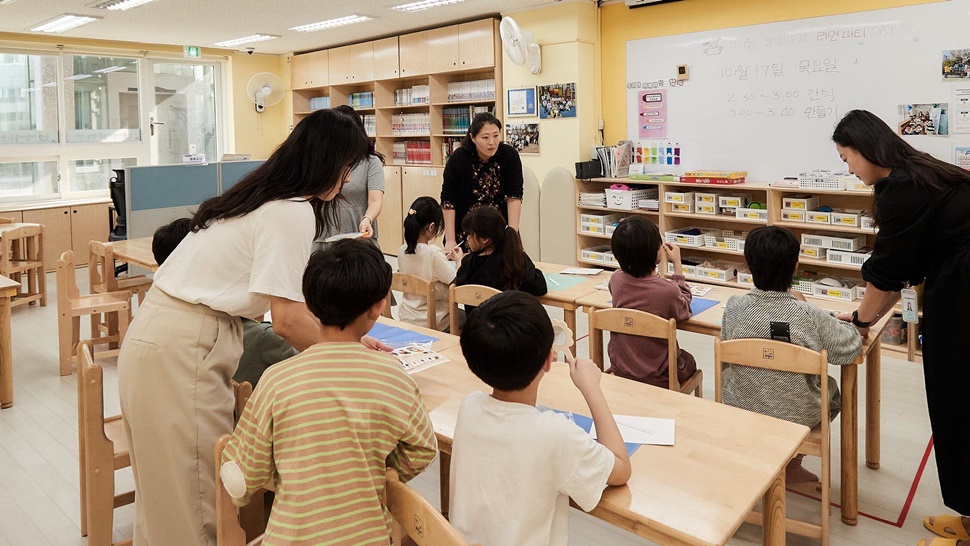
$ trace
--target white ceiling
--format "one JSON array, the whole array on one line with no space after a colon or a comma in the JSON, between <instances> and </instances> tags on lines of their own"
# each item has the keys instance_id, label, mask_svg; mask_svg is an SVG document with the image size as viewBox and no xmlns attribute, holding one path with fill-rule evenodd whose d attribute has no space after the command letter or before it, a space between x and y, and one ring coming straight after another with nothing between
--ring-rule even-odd
<instances>
[{"instance_id":1,"label":"white ceiling","mask_svg":"<svg viewBox=\"0 0 970 546\"><path fill-rule=\"evenodd\" d=\"M554 3L560 0L471 0L412 13L396 12L392 7L414 0L160 0L125 11L114 11L90 8L101 0L13 0L10 4L0 5L0 32L28 33L30 28L66 13L99 16L103 19L60 34L65 36L162 44L208 46L213 43L260 33L283 36L277 39L251 44L258 53L281 54L319 49L417 30ZM289 31L291 27L354 14L372 17L370 21L314 32Z\"/></svg>"}]
</instances>

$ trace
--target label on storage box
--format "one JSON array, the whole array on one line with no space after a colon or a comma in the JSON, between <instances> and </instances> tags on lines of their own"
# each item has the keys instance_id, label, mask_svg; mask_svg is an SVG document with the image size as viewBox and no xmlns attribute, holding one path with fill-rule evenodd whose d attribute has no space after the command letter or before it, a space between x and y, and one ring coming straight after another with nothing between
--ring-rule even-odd
<instances>
[{"instance_id":1,"label":"label on storage box","mask_svg":"<svg viewBox=\"0 0 970 546\"><path fill-rule=\"evenodd\" d=\"M830 215L827 213L809 213L809 221L817 223L830 223Z\"/></svg>"},{"instance_id":2,"label":"label on storage box","mask_svg":"<svg viewBox=\"0 0 970 546\"><path fill-rule=\"evenodd\" d=\"M685 198L684 194L675 193L673 194L667 194L667 201L673 203L685 203Z\"/></svg>"},{"instance_id":3,"label":"label on storage box","mask_svg":"<svg viewBox=\"0 0 970 546\"><path fill-rule=\"evenodd\" d=\"M696 197L696 201L699 203L714 203L716 198L716 194L698 194Z\"/></svg>"},{"instance_id":4,"label":"label on storage box","mask_svg":"<svg viewBox=\"0 0 970 546\"><path fill-rule=\"evenodd\" d=\"M745 218L755 219L759 219L761 215L757 212L745 212L744 215Z\"/></svg>"},{"instance_id":5,"label":"label on storage box","mask_svg":"<svg viewBox=\"0 0 970 546\"><path fill-rule=\"evenodd\" d=\"M717 214L715 205L709 204L700 204L696 206L696 212L700 213L709 214Z\"/></svg>"},{"instance_id":6,"label":"label on storage box","mask_svg":"<svg viewBox=\"0 0 970 546\"><path fill-rule=\"evenodd\" d=\"M676 241L676 242L684 244L693 244L690 239L684 236L679 235L675 237Z\"/></svg>"},{"instance_id":7,"label":"label on storage box","mask_svg":"<svg viewBox=\"0 0 970 546\"><path fill-rule=\"evenodd\" d=\"M825 289L824 291L827 296L832 297L840 298L844 296L841 290L835 289Z\"/></svg>"},{"instance_id":8,"label":"label on storage box","mask_svg":"<svg viewBox=\"0 0 970 546\"><path fill-rule=\"evenodd\" d=\"M721 274L715 271L708 271L707 274L708 277L715 278L720 278Z\"/></svg>"}]
</instances>

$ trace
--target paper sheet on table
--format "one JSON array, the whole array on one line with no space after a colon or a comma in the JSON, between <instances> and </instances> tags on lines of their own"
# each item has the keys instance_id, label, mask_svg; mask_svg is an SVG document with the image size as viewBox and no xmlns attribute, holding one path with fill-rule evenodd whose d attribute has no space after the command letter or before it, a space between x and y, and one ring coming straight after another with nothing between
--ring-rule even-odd
<instances>
[{"instance_id":1,"label":"paper sheet on table","mask_svg":"<svg viewBox=\"0 0 970 546\"><path fill-rule=\"evenodd\" d=\"M604 270L600 268L583 268L573 267L562 270L558 273L568 275L587 275L591 276L596 275Z\"/></svg>"},{"instance_id":2,"label":"paper sheet on table","mask_svg":"<svg viewBox=\"0 0 970 546\"><path fill-rule=\"evenodd\" d=\"M614 416L625 443L634 443L652 445L662 445L673 446L675 439L675 420L671 419L618 415ZM592 436L597 437L594 424L590 432Z\"/></svg>"}]
</instances>

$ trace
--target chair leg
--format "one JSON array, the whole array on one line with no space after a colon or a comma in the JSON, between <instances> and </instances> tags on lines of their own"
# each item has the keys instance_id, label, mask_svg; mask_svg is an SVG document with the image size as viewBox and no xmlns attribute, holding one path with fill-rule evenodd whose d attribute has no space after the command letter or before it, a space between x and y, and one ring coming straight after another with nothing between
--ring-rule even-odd
<instances>
[{"instance_id":1,"label":"chair leg","mask_svg":"<svg viewBox=\"0 0 970 546\"><path fill-rule=\"evenodd\" d=\"M87 465L87 486L86 491L88 515L88 546L112 546L113 526L114 494L114 477L113 464L110 458L106 461L102 461L106 466L91 460L86 461Z\"/></svg>"},{"instance_id":2,"label":"chair leg","mask_svg":"<svg viewBox=\"0 0 970 546\"><path fill-rule=\"evenodd\" d=\"M61 376L70 375L72 370L72 358L74 343L72 340L72 317L63 311L59 313L58 324L59 350L59 367Z\"/></svg>"},{"instance_id":3,"label":"chair leg","mask_svg":"<svg viewBox=\"0 0 970 546\"><path fill-rule=\"evenodd\" d=\"M441 514L447 519L448 518L450 501L450 468L451 452L440 451L439 462Z\"/></svg>"}]
</instances>

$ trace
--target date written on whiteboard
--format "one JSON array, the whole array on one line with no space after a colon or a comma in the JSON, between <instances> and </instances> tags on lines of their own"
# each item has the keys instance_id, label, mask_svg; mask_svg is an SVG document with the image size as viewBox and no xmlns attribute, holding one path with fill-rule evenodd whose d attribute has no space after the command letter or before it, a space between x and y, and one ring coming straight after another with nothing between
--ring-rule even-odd
<instances>
[{"instance_id":1,"label":"date written on whiteboard","mask_svg":"<svg viewBox=\"0 0 970 546\"><path fill-rule=\"evenodd\" d=\"M736 79L740 81L744 81L755 78L777 78L786 76L784 61L754 65L738 65L721 68L720 75L722 79ZM798 61L798 73L804 74L825 73L839 73L838 62L836 58L802 59Z\"/></svg>"}]
</instances>

